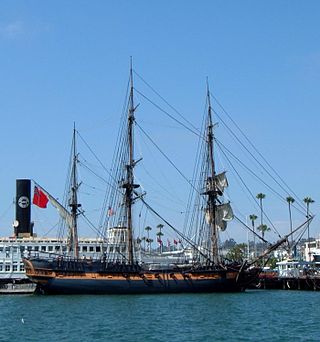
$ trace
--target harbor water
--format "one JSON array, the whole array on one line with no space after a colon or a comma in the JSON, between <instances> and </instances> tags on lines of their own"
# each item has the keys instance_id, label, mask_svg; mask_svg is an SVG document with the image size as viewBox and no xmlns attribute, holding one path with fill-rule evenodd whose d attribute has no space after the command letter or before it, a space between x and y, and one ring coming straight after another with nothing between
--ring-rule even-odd
<instances>
[{"instance_id":1,"label":"harbor water","mask_svg":"<svg viewBox=\"0 0 320 342\"><path fill-rule=\"evenodd\" d=\"M252 290L244 293L224 294L141 295L85 296L48 296L32 295L0 296L0 341L125 341L290 341L319 341L320 293L309 291L274 291Z\"/></svg>"}]
</instances>

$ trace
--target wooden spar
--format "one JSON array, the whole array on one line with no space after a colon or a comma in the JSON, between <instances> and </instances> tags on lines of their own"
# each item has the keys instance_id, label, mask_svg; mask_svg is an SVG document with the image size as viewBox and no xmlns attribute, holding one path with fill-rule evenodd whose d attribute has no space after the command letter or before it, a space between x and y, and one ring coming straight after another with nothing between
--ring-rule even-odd
<instances>
[{"instance_id":1,"label":"wooden spar","mask_svg":"<svg viewBox=\"0 0 320 342\"><path fill-rule=\"evenodd\" d=\"M72 226L70 230L69 252L72 252L74 258L79 258L78 238L77 219L78 213L78 209L81 205L78 202L77 193L78 189L77 176L76 166L78 161L76 151L76 133L75 126L74 124L73 137L73 155L72 159L73 161L72 165L71 180L71 198L70 202L72 221Z\"/></svg>"},{"instance_id":2,"label":"wooden spar","mask_svg":"<svg viewBox=\"0 0 320 342\"><path fill-rule=\"evenodd\" d=\"M133 240L132 217L133 191L133 189L139 187L139 185L134 184L134 179L133 170L135 165L134 156L133 124L135 119L134 116L135 107L134 109L133 88L133 79L132 60L131 58L130 71L130 96L129 100L128 121L128 145L129 159L127 167L127 175L126 184L122 185L126 189L125 194L125 202L127 213L127 220L128 242L128 260L129 264L133 264Z\"/></svg>"},{"instance_id":3,"label":"wooden spar","mask_svg":"<svg viewBox=\"0 0 320 342\"><path fill-rule=\"evenodd\" d=\"M207 142L208 146L208 156L210 172L210 176L208 176L207 182L210 184L207 192L208 196L208 208L209 214L212 218L210 225L211 227L212 252L212 258L214 263L217 264L218 262L218 240L216 222L216 186L215 181L216 183L215 175L216 177L215 169L213 140L214 136L213 131L212 114L212 110L211 106L209 85L207 81L207 90L208 112Z\"/></svg>"}]
</instances>

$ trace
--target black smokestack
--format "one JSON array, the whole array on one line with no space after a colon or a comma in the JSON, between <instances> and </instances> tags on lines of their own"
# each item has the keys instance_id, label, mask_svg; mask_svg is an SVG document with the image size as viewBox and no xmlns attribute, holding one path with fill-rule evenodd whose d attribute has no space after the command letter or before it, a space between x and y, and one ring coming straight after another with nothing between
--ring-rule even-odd
<instances>
[{"instance_id":1,"label":"black smokestack","mask_svg":"<svg viewBox=\"0 0 320 342\"><path fill-rule=\"evenodd\" d=\"M14 223L14 230L15 236L25 237L33 235L33 230L31 224L31 181L28 179L20 179L16 181L16 220Z\"/></svg>"}]
</instances>

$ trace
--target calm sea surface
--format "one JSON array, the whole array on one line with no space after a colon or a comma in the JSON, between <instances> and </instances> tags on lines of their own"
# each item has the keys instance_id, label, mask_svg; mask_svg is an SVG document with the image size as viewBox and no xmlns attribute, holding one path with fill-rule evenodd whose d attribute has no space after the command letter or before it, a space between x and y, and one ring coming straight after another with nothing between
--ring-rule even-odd
<instances>
[{"instance_id":1,"label":"calm sea surface","mask_svg":"<svg viewBox=\"0 0 320 342\"><path fill-rule=\"evenodd\" d=\"M0 296L0 341L127 341L253 341L320 341L320 292L262 291L257 290L234 294L189 294L177 295L67 296Z\"/></svg>"}]
</instances>

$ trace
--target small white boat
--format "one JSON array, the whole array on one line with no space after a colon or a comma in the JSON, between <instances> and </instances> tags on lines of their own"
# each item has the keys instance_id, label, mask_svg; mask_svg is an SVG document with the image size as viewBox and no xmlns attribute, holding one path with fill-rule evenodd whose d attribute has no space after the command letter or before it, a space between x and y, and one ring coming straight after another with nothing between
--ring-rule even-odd
<instances>
[{"instance_id":1,"label":"small white boat","mask_svg":"<svg viewBox=\"0 0 320 342\"><path fill-rule=\"evenodd\" d=\"M0 295L3 294L33 294L36 288L36 284L32 283L10 283L6 283L4 284L0 284Z\"/></svg>"}]
</instances>

